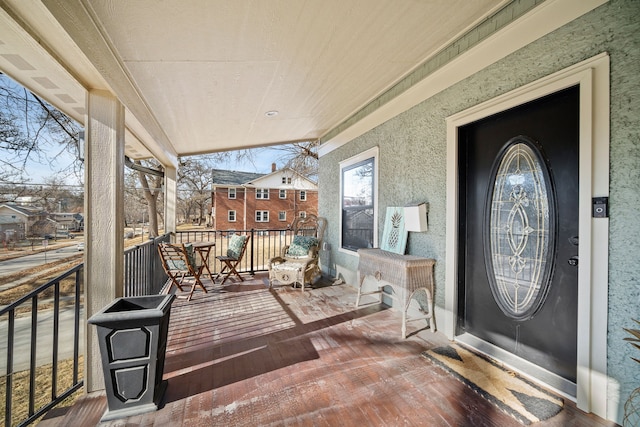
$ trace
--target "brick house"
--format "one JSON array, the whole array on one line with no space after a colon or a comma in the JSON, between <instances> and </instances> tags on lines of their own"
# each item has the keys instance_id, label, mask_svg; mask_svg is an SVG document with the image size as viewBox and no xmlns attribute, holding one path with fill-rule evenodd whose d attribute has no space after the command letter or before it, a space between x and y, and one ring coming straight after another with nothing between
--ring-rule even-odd
<instances>
[{"instance_id":1,"label":"brick house","mask_svg":"<svg viewBox=\"0 0 640 427\"><path fill-rule=\"evenodd\" d=\"M273 163L271 174L262 174L214 169L212 173L212 226L217 230L282 229L289 227L295 217L310 214L318 215L318 193L317 184L292 170L288 168L276 170Z\"/></svg>"}]
</instances>

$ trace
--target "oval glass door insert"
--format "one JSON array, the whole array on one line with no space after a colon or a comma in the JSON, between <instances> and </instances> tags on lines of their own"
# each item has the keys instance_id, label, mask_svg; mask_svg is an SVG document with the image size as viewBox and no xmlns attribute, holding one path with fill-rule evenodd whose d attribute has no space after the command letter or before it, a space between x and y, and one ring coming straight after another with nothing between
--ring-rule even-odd
<instances>
[{"instance_id":1,"label":"oval glass door insert","mask_svg":"<svg viewBox=\"0 0 640 427\"><path fill-rule=\"evenodd\" d=\"M555 202L549 172L541 154L533 142L524 137L516 137L508 142L495 161L485 215L484 247L487 263L487 271L493 297L503 312L511 318L518 320L530 319L542 306L547 294L555 251Z\"/></svg>"}]
</instances>

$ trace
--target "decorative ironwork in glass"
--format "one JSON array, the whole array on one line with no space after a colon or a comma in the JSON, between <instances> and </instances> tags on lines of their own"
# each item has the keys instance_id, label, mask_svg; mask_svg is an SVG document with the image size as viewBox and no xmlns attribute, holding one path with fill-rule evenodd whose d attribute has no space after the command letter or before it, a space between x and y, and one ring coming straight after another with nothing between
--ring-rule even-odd
<instances>
[{"instance_id":1,"label":"decorative ironwork in glass","mask_svg":"<svg viewBox=\"0 0 640 427\"><path fill-rule=\"evenodd\" d=\"M517 320L524 320L532 317L542 305L547 295L555 246L555 202L547 168L537 148L525 138L519 137L510 141L497 160L493 176L493 187L488 200L487 219L488 231L485 235L484 242L489 280L494 298L503 312L508 316Z\"/></svg>"}]
</instances>

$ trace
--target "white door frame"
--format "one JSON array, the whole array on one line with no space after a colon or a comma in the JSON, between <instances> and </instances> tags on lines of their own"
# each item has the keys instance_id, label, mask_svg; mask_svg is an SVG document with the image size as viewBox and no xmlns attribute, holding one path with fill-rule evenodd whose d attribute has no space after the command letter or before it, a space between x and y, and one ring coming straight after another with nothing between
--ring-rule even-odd
<instances>
[{"instance_id":1,"label":"white door frame","mask_svg":"<svg viewBox=\"0 0 640 427\"><path fill-rule=\"evenodd\" d=\"M442 315L444 326L443 331L451 341L456 338L458 265L457 255L458 247L458 128L486 117L575 85L580 85L579 170L579 228L578 307L577 389L576 402L579 409L607 418L607 360L608 218L591 218L592 197L604 197L609 195L609 55L603 53L580 63L456 114L447 118L447 195L445 311Z\"/></svg>"}]
</instances>

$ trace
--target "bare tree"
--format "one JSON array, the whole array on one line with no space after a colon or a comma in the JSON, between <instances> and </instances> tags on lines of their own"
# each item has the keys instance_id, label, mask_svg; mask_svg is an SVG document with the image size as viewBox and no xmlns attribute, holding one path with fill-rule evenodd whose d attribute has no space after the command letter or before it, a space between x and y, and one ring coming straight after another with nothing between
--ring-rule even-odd
<instances>
[{"instance_id":1,"label":"bare tree","mask_svg":"<svg viewBox=\"0 0 640 427\"><path fill-rule=\"evenodd\" d=\"M318 141L305 141L273 147L283 152L282 159L285 161L284 166L292 169L304 176L317 181L318 171L318 154L317 150L318 146Z\"/></svg>"},{"instance_id":2,"label":"bare tree","mask_svg":"<svg viewBox=\"0 0 640 427\"><path fill-rule=\"evenodd\" d=\"M38 97L10 79L0 72L0 151L2 155L0 159L0 183L10 184L30 182L26 169L28 162L35 162L45 165L55 162L60 155L65 152L78 154L80 125ZM59 172L75 175L81 177L82 163L78 161Z\"/></svg>"},{"instance_id":3,"label":"bare tree","mask_svg":"<svg viewBox=\"0 0 640 427\"><path fill-rule=\"evenodd\" d=\"M137 171L138 180L139 180L142 187L142 193L147 205L147 209L149 221L149 238L156 238L159 234L159 229L158 224L159 214L158 216L159 209L158 207L159 197L162 192L163 178L162 176L154 175L148 175L142 171ZM154 168L158 170L163 170L162 166L156 161L145 161L146 165L144 167ZM138 160L133 162L139 166L143 166L142 161Z\"/></svg>"},{"instance_id":4,"label":"bare tree","mask_svg":"<svg viewBox=\"0 0 640 427\"><path fill-rule=\"evenodd\" d=\"M190 157L192 158L182 160L178 174L179 198L186 219L195 220L199 226L206 218L211 196L211 167L209 159L204 158Z\"/></svg>"},{"instance_id":5,"label":"bare tree","mask_svg":"<svg viewBox=\"0 0 640 427\"><path fill-rule=\"evenodd\" d=\"M135 226L136 224L141 222L146 215L142 213L147 211L147 202L144 197L142 188L139 183L138 172L132 169L125 168L125 189L124 196L125 216L124 214L125 227Z\"/></svg>"}]
</instances>

